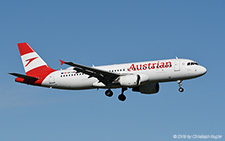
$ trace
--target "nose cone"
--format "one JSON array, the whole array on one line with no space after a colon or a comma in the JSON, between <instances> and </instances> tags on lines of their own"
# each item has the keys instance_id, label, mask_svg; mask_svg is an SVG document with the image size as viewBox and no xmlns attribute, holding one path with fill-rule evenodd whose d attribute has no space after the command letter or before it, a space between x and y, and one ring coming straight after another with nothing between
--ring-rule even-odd
<instances>
[{"instance_id":1,"label":"nose cone","mask_svg":"<svg viewBox=\"0 0 225 141\"><path fill-rule=\"evenodd\" d=\"M206 74L207 70L205 67L201 66L200 71L201 75L202 75Z\"/></svg>"}]
</instances>

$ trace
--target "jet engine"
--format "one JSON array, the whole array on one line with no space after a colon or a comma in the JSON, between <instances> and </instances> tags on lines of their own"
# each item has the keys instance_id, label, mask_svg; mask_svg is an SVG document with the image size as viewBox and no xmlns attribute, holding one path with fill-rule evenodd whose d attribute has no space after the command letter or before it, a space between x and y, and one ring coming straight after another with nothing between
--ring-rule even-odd
<instances>
[{"instance_id":1,"label":"jet engine","mask_svg":"<svg viewBox=\"0 0 225 141\"><path fill-rule=\"evenodd\" d=\"M154 83L152 84L146 84L136 87L135 86L132 90L136 92L139 92L143 94L153 94L158 92L159 90L159 84L158 83Z\"/></svg>"},{"instance_id":2,"label":"jet engine","mask_svg":"<svg viewBox=\"0 0 225 141\"><path fill-rule=\"evenodd\" d=\"M138 86L142 83L148 81L148 76L145 74L138 74L136 75L130 75L120 76L119 81L120 85L122 86L129 87L133 87Z\"/></svg>"}]
</instances>

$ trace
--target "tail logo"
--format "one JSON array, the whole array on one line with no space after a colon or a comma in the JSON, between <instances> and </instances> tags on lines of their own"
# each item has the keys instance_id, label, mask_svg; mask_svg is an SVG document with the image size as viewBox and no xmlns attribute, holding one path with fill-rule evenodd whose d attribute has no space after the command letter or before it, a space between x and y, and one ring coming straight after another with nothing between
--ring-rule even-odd
<instances>
[{"instance_id":1,"label":"tail logo","mask_svg":"<svg viewBox=\"0 0 225 141\"><path fill-rule=\"evenodd\" d=\"M25 60L27 61L27 64L24 66L26 67L33 61L39 57L35 57L33 58Z\"/></svg>"}]
</instances>

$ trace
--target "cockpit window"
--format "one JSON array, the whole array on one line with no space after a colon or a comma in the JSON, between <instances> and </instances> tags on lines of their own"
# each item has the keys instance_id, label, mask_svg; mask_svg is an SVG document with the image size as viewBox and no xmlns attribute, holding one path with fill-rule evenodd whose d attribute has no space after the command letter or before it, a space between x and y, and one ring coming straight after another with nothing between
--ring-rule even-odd
<instances>
[{"instance_id":1,"label":"cockpit window","mask_svg":"<svg viewBox=\"0 0 225 141\"><path fill-rule=\"evenodd\" d=\"M187 64L188 66L193 65L198 65L198 63L194 62L188 62Z\"/></svg>"}]
</instances>

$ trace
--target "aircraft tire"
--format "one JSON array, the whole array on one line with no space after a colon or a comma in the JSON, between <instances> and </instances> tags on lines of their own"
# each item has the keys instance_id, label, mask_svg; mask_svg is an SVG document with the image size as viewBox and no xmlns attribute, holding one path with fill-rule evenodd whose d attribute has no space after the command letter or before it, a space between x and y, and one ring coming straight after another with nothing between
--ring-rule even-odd
<instances>
[{"instance_id":1,"label":"aircraft tire","mask_svg":"<svg viewBox=\"0 0 225 141\"><path fill-rule=\"evenodd\" d=\"M184 90L181 86L179 89L180 92L183 92Z\"/></svg>"},{"instance_id":2,"label":"aircraft tire","mask_svg":"<svg viewBox=\"0 0 225 141\"><path fill-rule=\"evenodd\" d=\"M105 95L109 97L112 97L113 96L113 92L109 89L105 91Z\"/></svg>"},{"instance_id":3,"label":"aircraft tire","mask_svg":"<svg viewBox=\"0 0 225 141\"><path fill-rule=\"evenodd\" d=\"M124 94L120 94L118 97L119 100L121 101L125 101L126 100L126 96Z\"/></svg>"}]
</instances>

